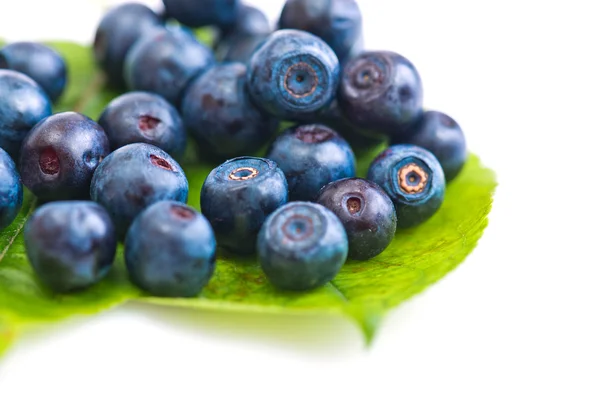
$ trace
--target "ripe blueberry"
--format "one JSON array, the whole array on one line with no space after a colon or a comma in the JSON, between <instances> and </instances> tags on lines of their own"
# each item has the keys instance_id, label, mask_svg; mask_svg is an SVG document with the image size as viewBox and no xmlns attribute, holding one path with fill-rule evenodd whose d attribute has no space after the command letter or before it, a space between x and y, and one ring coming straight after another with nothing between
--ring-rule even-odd
<instances>
[{"instance_id":1,"label":"ripe blueberry","mask_svg":"<svg viewBox=\"0 0 600 400\"><path fill-rule=\"evenodd\" d=\"M201 205L202 213L207 217L215 232L219 245L235 253L248 254L256 251L256 241L259 231L268 215L287 202L288 196L287 184L284 174L273 161L267 159L251 157L240 157L228 161L213 170L206 179L202 188L201 197Z\"/></svg>"},{"instance_id":2,"label":"ripe blueberry","mask_svg":"<svg viewBox=\"0 0 600 400\"><path fill-rule=\"evenodd\" d=\"M24 185L42 200L55 200L88 199L91 179L94 172L98 165L110 152L108 139L100 125L82 114L71 112L64 112L49 117L38 123L26 137L22 146L19 165Z\"/></svg>"},{"instance_id":3,"label":"ripe blueberry","mask_svg":"<svg viewBox=\"0 0 600 400\"><path fill-rule=\"evenodd\" d=\"M300 200L313 201L317 196L321 188L328 183L341 179L355 176L356 163L354 155L348 143L334 131L322 125L300 125L288 129L275 140L268 153L267 158L275 161L285 174L288 182L290 200Z\"/></svg>"},{"instance_id":4,"label":"ripe blueberry","mask_svg":"<svg viewBox=\"0 0 600 400\"><path fill-rule=\"evenodd\" d=\"M443 171L438 161L433 154L426 150L417 146L409 145L394 145L385 150L377 156L370 166L368 173L368 179L376 183L384 190L394 203L398 219L397 223L398 227L405 228L417 225L430 218L440 207L443 201L445 192L445 180Z\"/></svg>"},{"instance_id":5,"label":"ripe blueberry","mask_svg":"<svg viewBox=\"0 0 600 400\"><path fill-rule=\"evenodd\" d=\"M238 12L239 0L163 0L166 11L168 15L184 25L196 28L201 26L214 25L221 27L228 27L235 24L236 19Z\"/></svg>"},{"instance_id":6,"label":"ripe blueberry","mask_svg":"<svg viewBox=\"0 0 600 400\"><path fill-rule=\"evenodd\" d=\"M307 202L292 202L280 208L268 217L260 232L257 244L257 249L261 266L266 276L274 286L284 290L303 291L313 289L326 284L335 277L345 262L348 254L348 239L342 223L333 213L321 205Z\"/></svg>"},{"instance_id":7,"label":"ripe blueberry","mask_svg":"<svg viewBox=\"0 0 600 400\"><path fill-rule=\"evenodd\" d=\"M117 242L114 227L107 212L97 204L89 201L62 201L49 203L36 210L26 223L24 230L25 247L29 261L42 282L57 292L68 292L88 287L98 282L109 272L115 256Z\"/></svg>"},{"instance_id":8,"label":"ripe blueberry","mask_svg":"<svg viewBox=\"0 0 600 400\"><path fill-rule=\"evenodd\" d=\"M117 234L119 239L124 239L127 230L137 215L150 205L162 200L172 200L186 203L188 194L188 182L182 169L176 161L167 153L155 146L144 143L135 143L120 148L113 152L99 165L92 179L90 191L91 198L106 208L116 226Z\"/></svg>"},{"instance_id":9,"label":"ripe blueberry","mask_svg":"<svg viewBox=\"0 0 600 400\"><path fill-rule=\"evenodd\" d=\"M160 201L146 208L134 221L126 236L125 245L125 260L131 281L136 285L154 295L168 297L189 297L197 295L206 284L214 272L216 256L216 241L211 226L203 215L182 203L171 201Z\"/></svg>"},{"instance_id":10,"label":"ripe blueberry","mask_svg":"<svg viewBox=\"0 0 600 400\"><path fill-rule=\"evenodd\" d=\"M23 190L20 178L15 164L10 155L0 148L0 230L2 230L10 225L15 219L21 208L23 200Z\"/></svg>"}]
</instances>

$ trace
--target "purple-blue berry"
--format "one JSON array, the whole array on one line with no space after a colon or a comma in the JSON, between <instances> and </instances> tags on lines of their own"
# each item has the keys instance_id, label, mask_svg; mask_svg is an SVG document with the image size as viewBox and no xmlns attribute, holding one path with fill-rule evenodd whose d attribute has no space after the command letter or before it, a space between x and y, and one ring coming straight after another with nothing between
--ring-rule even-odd
<instances>
[{"instance_id":1,"label":"purple-blue berry","mask_svg":"<svg viewBox=\"0 0 600 400\"><path fill-rule=\"evenodd\" d=\"M215 25L219 27L229 27L235 24L240 4L239 0L163 0L167 15L175 19L182 24L194 28L210 25Z\"/></svg>"},{"instance_id":2,"label":"purple-blue berry","mask_svg":"<svg viewBox=\"0 0 600 400\"><path fill-rule=\"evenodd\" d=\"M134 221L126 236L125 245L125 259L130 279L134 284L153 295L165 297L191 297L197 295L207 283L214 272L216 257L216 242L212 228L204 216L185 204L172 201L160 201L146 208Z\"/></svg>"},{"instance_id":3,"label":"purple-blue berry","mask_svg":"<svg viewBox=\"0 0 600 400\"><path fill-rule=\"evenodd\" d=\"M114 226L107 212L98 204L87 201L60 201L46 204L34 212L25 225L24 231L25 249L31 265L41 281L55 292L69 292L86 288L98 282L108 274L114 260L117 243Z\"/></svg>"},{"instance_id":4,"label":"purple-blue berry","mask_svg":"<svg viewBox=\"0 0 600 400\"><path fill-rule=\"evenodd\" d=\"M412 145L394 145L380 153L371 164L368 171L368 179L379 185L393 201L397 215L397 227L406 228L421 224L435 214L442 204L445 193L445 180L444 173L440 164L433 154L423 148Z\"/></svg>"},{"instance_id":5,"label":"purple-blue berry","mask_svg":"<svg viewBox=\"0 0 600 400\"><path fill-rule=\"evenodd\" d=\"M23 190L21 180L15 164L9 154L0 148L0 230L4 229L12 223L18 214L21 208L23 200Z\"/></svg>"},{"instance_id":6,"label":"purple-blue berry","mask_svg":"<svg viewBox=\"0 0 600 400\"><path fill-rule=\"evenodd\" d=\"M36 125L27 136L23 142L20 156L19 167L24 185L43 201L82 199L89 199L90 183L95 170L101 161L110 153L109 142L101 126L89 118L81 114L73 112L65 112L50 116Z\"/></svg>"},{"instance_id":7,"label":"purple-blue berry","mask_svg":"<svg viewBox=\"0 0 600 400\"><path fill-rule=\"evenodd\" d=\"M345 262L348 254L348 239L342 223L332 212L319 204L304 202L292 202L280 208L268 217L260 232L257 244L257 249L261 266L266 276L273 285L280 289L294 291L307 291L324 285L332 280L337 274Z\"/></svg>"}]
</instances>

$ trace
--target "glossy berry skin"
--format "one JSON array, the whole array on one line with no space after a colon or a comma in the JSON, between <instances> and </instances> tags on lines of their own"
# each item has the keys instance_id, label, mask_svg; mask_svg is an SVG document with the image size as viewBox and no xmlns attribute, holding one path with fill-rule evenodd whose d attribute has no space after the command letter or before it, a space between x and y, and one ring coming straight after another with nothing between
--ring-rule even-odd
<instances>
[{"instance_id":1,"label":"glossy berry skin","mask_svg":"<svg viewBox=\"0 0 600 400\"><path fill-rule=\"evenodd\" d=\"M49 117L37 124L26 137L23 143L20 156L19 167L24 185L43 201L82 199L89 199L90 182L95 171L99 164L110 152L109 143L102 127L92 120L81 114L73 112L64 112Z\"/></svg>"},{"instance_id":2,"label":"glossy berry skin","mask_svg":"<svg viewBox=\"0 0 600 400\"><path fill-rule=\"evenodd\" d=\"M378 155L369 167L367 179L379 185L393 201L397 215L397 226L402 229L418 225L430 218L440 207L443 201L445 192L445 180L442 168L435 156L428 151L420 147L411 145L393 145Z\"/></svg>"},{"instance_id":3,"label":"glossy berry skin","mask_svg":"<svg viewBox=\"0 0 600 400\"><path fill-rule=\"evenodd\" d=\"M461 128L455 120L443 113L436 111L426 111L416 123L392 138L391 144L413 144L424 148L431 152L438 160L443 168L446 181L449 182L457 176L465 164L467 157L467 149L465 137Z\"/></svg>"},{"instance_id":4,"label":"glossy berry skin","mask_svg":"<svg viewBox=\"0 0 600 400\"><path fill-rule=\"evenodd\" d=\"M25 247L28 258L39 279L53 291L63 293L86 288L98 282L108 274L114 260L117 243L114 226L107 212L98 204L87 201L61 201L46 204L35 211L25 224L24 233Z\"/></svg>"},{"instance_id":5,"label":"glossy berry skin","mask_svg":"<svg viewBox=\"0 0 600 400\"><path fill-rule=\"evenodd\" d=\"M228 161L213 170L205 180L201 193L201 205L202 213L207 217L215 232L219 245L234 253L245 254L253 253L256 249L256 242L258 234L267 216L283 205L287 203L288 197L287 183L284 174L273 161L261 158L249 157L240 157Z\"/></svg>"},{"instance_id":6,"label":"glossy berry skin","mask_svg":"<svg viewBox=\"0 0 600 400\"><path fill-rule=\"evenodd\" d=\"M162 96L171 103L178 106L184 90L192 78L200 74L214 64L214 56L209 48L202 44L189 32L183 29L164 29L145 36L139 41L135 45L127 55L125 67L125 78L130 90L152 92Z\"/></svg>"},{"instance_id":7,"label":"glossy berry skin","mask_svg":"<svg viewBox=\"0 0 600 400\"><path fill-rule=\"evenodd\" d=\"M42 87L50 98L52 102L56 102L63 92L67 82L67 67L63 58L58 52L51 48L40 43L26 42L18 42L7 45L0 50L0 69L8 69L20 72L30 77Z\"/></svg>"},{"instance_id":8,"label":"glossy berry skin","mask_svg":"<svg viewBox=\"0 0 600 400\"><path fill-rule=\"evenodd\" d=\"M18 214L21 208L23 200L23 190L21 181L15 164L10 155L0 148L0 231L9 226L14 220Z\"/></svg>"},{"instance_id":9,"label":"glossy berry skin","mask_svg":"<svg viewBox=\"0 0 600 400\"><path fill-rule=\"evenodd\" d=\"M347 233L349 244L349 258L360 260L365 260L376 256L384 251L389 245L393 239L396 231L397 217L393 203L384 191L377 185L372 182L359 178L347 178L330 183L322 189L316 201L331 211L340 219Z\"/></svg>"},{"instance_id":10,"label":"glossy berry skin","mask_svg":"<svg viewBox=\"0 0 600 400\"><path fill-rule=\"evenodd\" d=\"M416 120L422 114L422 104L423 92L421 79L414 65L408 60L397 53L385 51L365 52L352 59L344 66L338 97L340 107L347 119L358 127L364 129L385 135L391 135Z\"/></svg>"},{"instance_id":11,"label":"glossy berry skin","mask_svg":"<svg viewBox=\"0 0 600 400\"><path fill-rule=\"evenodd\" d=\"M317 196L321 188L331 182L341 179L355 176L356 164L354 155L348 143L334 131L324 125L301 125L290 128L280 135L272 145L266 157L275 161L285 174L288 182L290 200L313 201Z\"/></svg>"},{"instance_id":12,"label":"glossy berry skin","mask_svg":"<svg viewBox=\"0 0 600 400\"><path fill-rule=\"evenodd\" d=\"M267 112L282 119L303 120L311 118L319 111L325 108L333 101L339 81L339 63L335 54L328 45L319 38L309 33L295 30L281 30L273 33L265 41L254 53L248 64L248 90L256 105L262 108Z\"/></svg>"},{"instance_id":13,"label":"glossy berry skin","mask_svg":"<svg viewBox=\"0 0 600 400\"><path fill-rule=\"evenodd\" d=\"M188 130L197 141L210 152L219 157L233 157L253 153L268 142L276 132L279 124L278 120L254 106L247 95L246 86L246 66L241 63L230 63L217 65L195 79L189 86L182 100L181 109L183 119Z\"/></svg>"},{"instance_id":14,"label":"glossy berry skin","mask_svg":"<svg viewBox=\"0 0 600 400\"><path fill-rule=\"evenodd\" d=\"M236 36L244 36L267 35L272 31L269 21L265 14L260 10L254 7L240 3L237 10L237 14L233 25L222 27L220 40L227 37Z\"/></svg>"},{"instance_id":15,"label":"glossy berry skin","mask_svg":"<svg viewBox=\"0 0 600 400\"><path fill-rule=\"evenodd\" d=\"M279 21L279 29L295 29L309 32L323 39L333 50L341 61L345 59L361 36L362 28L362 16L356 0L287 0L283 8Z\"/></svg>"},{"instance_id":16,"label":"glossy berry skin","mask_svg":"<svg viewBox=\"0 0 600 400\"><path fill-rule=\"evenodd\" d=\"M51 102L47 95L37 83L27 76L19 72L8 70L0 70L0 147L10 154L13 159L17 160L23 140L36 123L52 114Z\"/></svg>"},{"instance_id":17,"label":"glossy berry skin","mask_svg":"<svg viewBox=\"0 0 600 400\"><path fill-rule=\"evenodd\" d=\"M160 17L145 5L137 3L126 3L110 9L102 19L96 31L93 48L95 60L105 72L110 82L113 86L121 88L125 86L123 75L124 64L127 53L138 39L164 25Z\"/></svg>"},{"instance_id":18,"label":"glossy berry skin","mask_svg":"<svg viewBox=\"0 0 600 400\"><path fill-rule=\"evenodd\" d=\"M216 25L220 27L228 27L234 25L237 17L238 9L240 4L239 0L163 0L166 11L168 15L184 25L195 28L210 25Z\"/></svg>"},{"instance_id":19,"label":"glossy berry skin","mask_svg":"<svg viewBox=\"0 0 600 400\"><path fill-rule=\"evenodd\" d=\"M188 183L185 175L179 164L166 152L155 146L144 143L136 143L119 148L108 156L97 168L92 180L90 191L91 198L106 208L115 224L119 239L124 239L126 232L133 221L146 207L162 200L171 200L186 203L188 194Z\"/></svg>"},{"instance_id":20,"label":"glossy berry skin","mask_svg":"<svg viewBox=\"0 0 600 400\"><path fill-rule=\"evenodd\" d=\"M345 262L348 254L348 239L342 223L332 212L319 204L304 202L291 202L271 214L261 229L257 244L257 249L261 266L265 274L271 283L279 289L293 291L307 291L324 285L335 277Z\"/></svg>"},{"instance_id":21,"label":"glossy berry skin","mask_svg":"<svg viewBox=\"0 0 600 400\"><path fill-rule=\"evenodd\" d=\"M260 35L232 35L225 38L219 42L215 50L215 57L221 62L240 62L245 64L249 62L255 51L259 48L269 35L267 34Z\"/></svg>"},{"instance_id":22,"label":"glossy berry skin","mask_svg":"<svg viewBox=\"0 0 600 400\"><path fill-rule=\"evenodd\" d=\"M176 108L159 95L146 92L130 92L117 97L108 104L98 121L103 128L109 140L111 149L115 150L128 144L137 143L146 143L154 145L162 149L176 159L183 155L186 144L186 132L181 118Z\"/></svg>"},{"instance_id":23,"label":"glossy berry skin","mask_svg":"<svg viewBox=\"0 0 600 400\"><path fill-rule=\"evenodd\" d=\"M204 216L185 204L172 201L160 201L146 208L134 221L126 236L125 245L125 260L131 282L153 295L164 297L191 297L197 295L210 279L215 269L216 251L216 241L212 228Z\"/></svg>"}]
</instances>

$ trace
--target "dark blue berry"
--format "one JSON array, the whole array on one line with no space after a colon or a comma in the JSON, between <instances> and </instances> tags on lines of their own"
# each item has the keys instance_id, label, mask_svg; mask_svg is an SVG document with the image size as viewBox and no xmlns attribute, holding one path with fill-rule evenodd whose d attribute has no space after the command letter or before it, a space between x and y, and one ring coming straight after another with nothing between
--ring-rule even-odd
<instances>
[{"instance_id":1,"label":"dark blue berry","mask_svg":"<svg viewBox=\"0 0 600 400\"><path fill-rule=\"evenodd\" d=\"M23 139L38 122L52 114L51 103L47 95L37 83L27 76L19 72L7 70L0 70L0 147L10 154L17 161Z\"/></svg>"},{"instance_id":2,"label":"dark blue berry","mask_svg":"<svg viewBox=\"0 0 600 400\"><path fill-rule=\"evenodd\" d=\"M255 107L248 97L246 89L246 65L239 63L230 63L215 66L194 80L189 86L183 98L181 106L182 116L188 131L199 141L200 145L219 157L233 157L253 153L268 142L276 132L279 124L278 120Z\"/></svg>"},{"instance_id":3,"label":"dark blue berry","mask_svg":"<svg viewBox=\"0 0 600 400\"><path fill-rule=\"evenodd\" d=\"M422 101L423 93L421 79L414 65L405 58L393 52L383 51L364 52L349 61L344 67L338 97L340 107L347 119L358 127L385 135L391 135L416 120L422 112Z\"/></svg>"},{"instance_id":4,"label":"dark blue berry","mask_svg":"<svg viewBox=\"0 0 600 400\"><path fill-rule=\"evenodd\" d=\"M132 143L146 143L154 145L162 149L175 158L182 157L186 144L186 133L181 118L176 109L161 96L146 92L129 92L114 99L106 107L99 119L99 124L104 128L112 150L119 148Z\"/></svg>"},{"instance_id":5,"label":"dark blue berry","mask_svg":"<svg viewBox=\"0 0 600 400\"><path fill-rule=\"evenodd\" d=\"M341 61L345 59L351 51L355 43L359 40L362 30L362 16L356 0L287 0L282 11L279 22L280 29L295 29L309 32L323 39L333 50Z\"/></svg>"},{"instance_id":6,"label":"dark blue berry","mask_svg":"<svg viewBox=\"0 0 600 400\"><path fill-rule=\"evenodd\" d=\"M213 170L206 179L202 188L201 197L201 205L202 213L207 217L215 232L219 245L235 253L247 254L255 252L258 233L268 215L287 202L288 196L287 184L284 174L273 161L267 159L251 157L240 157L228 161Z\"/></svg>"},{"instance_id":7,"label":"dark blue berry","mask_svg":"<svg viewBox=\"0 0 600 400\"><path fill-rule=\"evenodd\" d=\"M372 182L359 178L347 178L330 183L322 189L316 201L333 212L341 221L347 233L349 244L349 257L353 259L364 260L374 257L383 252L389 245L393 239L396 231L397 218L394 206L387 194L377 185Z\"/></svg>"},{"instance_id":8,"label":"dark blue berry","mask_svg":"<svg viewBox=\"0 0 600 400\"><path fill-rule=\"evenodd\" d=\"M237 62L248 63L254 53L262 44L269 35L232 35L234 36L229 36L220 41L215 50L216 59L222 62Z\"/></svg>"},{"instance_id":9,"label":"dark blue berry","mask_svg":"<svg viewBox=\"0 0 600 400\"><path fill-rule=\"evenodd\" d=\"M257 244L257 249L261 266L266 276L274 286L284 290L301 291L310 290L324 285L335 277L345 262L348 254L348 239L342 223L333 213L321 205L307 202L292 202L280 208L270 215L261 229Z\"/></svg>"},{"instance_id":10,"label":"dark blue berry","mask_svg":"<svg viewBox=\"0 0 600 400\"><path fill-rule=\"evenodd\" d=\"M210 279L214 271L216 258L216 242L212 228L204 216L185 204L172 201L160 201L146 208L134 221L126 236L125 245L125 259L130 278L133 283L153 295L167 297L189 297L197 295Z\"/></svg>"},{"instance_id":11,"label":"dark blue berry","mask_svg":"<svg viewBox=\"0 0 600 400\"><path fill-rule=\"evenodd\" d=\"M145 91L152 92L160 95L173 104L178 105L184 90L192 78L200 74L210 67L215 61L212 52L208 47L201 43L189 32L180 28L158 30L153 34L146 35L135 44L127 56L125 66L125 78L130 90Z\"/></svg>"},{"instance_id":12,"label":"dark blue berry","mask_svg":"<svg viewBox=\"0 0 600 400\"><path fill-rule=\"evenodd\" d=\"M19 167L24 185L43 201L54 200L88 199L91 179L94 172L98 165L110 152L109 143L102 127L92 120L81 114L73 112L64 112L49 117L37 124L23 142L20 156Z\"/></svg>"},{"instance_id":13,"label":"dark blue berry","mask_svg":"<svg viewBox=\"0 0 600 400\"><path fill-rule=\"evenodd\" d=\"M164 24L158 15L145 5L137 3L125 3L110 10L102 19L96 32L93 49L96 61L106 73L111 84L118 87L123 87L125 83L123 76L123 69L126 56L128 52L137 40Z\"/></svg>"},{"instance_id":14,"label":"dark blue berry","mask_svg":"<svg viewBox=\"0 0 600 400\"><path fill-rule=\"evenodd\" d=\"M321 188L328 183L341 179L355 176L356 164L354 155L348 143L334 131L324 125L300 125L288 129L275 140L266 157L276 162L285 174L288 182L290 200L298 200L313 201L317 196Z\"/></svg>"},{"instance_id":15,"label":"dark blue berry","mask_svg":"<svg viewBox=\"0 0 600 400\"><path fill-rule=\"evenodd\" d=\"M399 131L397 135L392 137L391 144L412 144L425 148L435 155L443 168L445 177L448 183L458 175L465 163L467 158L467 148L464 134L461 128L455 120L443 113L436 111L426 111L416 123L404 131Z\"/></svg>"},{"instance_id":16,"label":"dark blue berry","mask_svg":"<svg viewBox=\"0 0 600 400\"><path fill-rule=\"evenodd\" d=\"M42 282L56 292L68 292L88 287L98 282L107 275L112 265L115 255L117 243L113 224L107 212L96 203L85 201L66 201L49 203L36 210L26 223L24 231L25 246L28 258L34 270Z\"/></svg>"},{"instance_id":17,"label":"dark blue berry","mask_svg":"<svg viewBox=\"0 0 600 400\"><path fill-rule=\"evenodd\" d=\"M238 12L239 0L163 0L166 11L168 15L184 25L196 28L209 25L216 25L220 27L229 27L235 24Z\"/></svg>"},{"instance_id":18,"label":"dark blue berry","mask_svg":"<svg viewBox=\"0 0 600 400\"><path fill-rule=\"evenodd\" d=\"M265 14L260 10L254 7L243 4L240 4L237 10L237 14L233 25L221 27L221 40L224 38L234 36L245 36L266 35L272 32L269 21Z\"/></svg>"},{"instance_id":19,"label":"dark blue berry","mask_svg":"<svg viewBox=\"0 0 600 400\"><path fill-rule=\"evenodd\" d=\"M67 81L67 66L62 56L53 49L40 43L24 42L18 42L7 45L0 52L0 68L10 69L23 73L31 78L39 84L46 92L50 99L55 103L64 91Z\"/></svg>"},{"instance_id":20,"label":"dark blue berry","mask_svg":"<svg viewBox=\"0 0 600 400\"><path fill-rule=\"evenodd\" d=\"M0 148L0 231L7 227L13 222L20 210L23 202L23 190L20 178L15 164L10 155Z\"/></svg>"},{"instance_id":21,"label":"dark blue berry","mask_svg":"<svg viewBox=\"0 0 600 400\"><path fill-rule=\"evenodd\" d=\"M443 201L445 192L445 180L443 171L438 161L432 153L420 147L411 145L394 145L379 154L371 164L368 173L368 179L376 183L384 190L394 203L398 219L397 223L398 227L405 228L417 225L430 218L440 207Z\"/></svg>"},{"instance_id":22,"label":"dark blue berry","mask_svg":"<svg viewBox=\"0 0 600 400\"><path fill-rule=\"evenodd\" d=\"M106 208L115 224L119 239L123 239L133 220L148 206L162 200L172 200L186 203L188 194L188 182L180 165L166 152L155 146L143 143L135 143L120 148L113 152L99 165L93 177L90 190L91 198Z\"/></svg>"},{"instance_id":23,"label":"dark blue berry","mask_svg":"<svg viewBox=\"0 0 600 400\"><path fill-rule=\"evenodd\" d=\"M334 99L339 80L339 63L335 54L328 45L319 38L309 33L295 30L280 30L270 35L266 40L255 52L249 61L248 74L248 83L249 93L257 105L273 115L285 119L306 119L312 117L319 111L327 107Z\"/></svg>"}]
</instances>

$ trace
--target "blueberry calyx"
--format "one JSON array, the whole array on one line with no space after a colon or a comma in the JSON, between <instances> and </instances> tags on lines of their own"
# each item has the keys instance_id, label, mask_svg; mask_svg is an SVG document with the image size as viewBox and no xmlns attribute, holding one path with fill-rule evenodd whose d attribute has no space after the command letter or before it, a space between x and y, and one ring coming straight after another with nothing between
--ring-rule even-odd
<instances>
[{"instance_id":1,"label":"blueberry calyx","mask_svg":"<svg viewBox=\"0 0 600 400\"><path fill-rule=\"evenodd\" d=\"M155 155L156 154L151 154L150 157L151 163L156 166L163 169L171 171L176 171L176 169L166 160L165 159Z\"/></svg>"},{"instance_id":2,"label":"blueberry calyx","mask_svg":"<svg viewBox=\"0 0 600 400\"><path fill-rule=\"evenodd\" d=\"M417 194L423 192L425 189L429 180L429 174L422 168L415 163L409 163L398 170L398 183L400 188L407 194Z\"/></svg>"},{"instance_id":3,"label":"blueberry calyx","mask_svg":"<svg viewBox=\"0 0 600 400\"><path fill-rule=\"evenodd\" d=\"M304 62L300 62L289 67L285 75L285 88L288 93L295 97L300 98L311 95L317 88L319 81L316 71L308 64Z\"/></svg>"},{"instance_id":4,"label":"blueberry calyx","mask_svg":"<svg viewBox=\"0 0 600 400\"><path fill-rule=\"evenodd\" d=\"M295 137L305 143L320 143L324 142L333 138L334 134L330 129L323 126L317 125L305 125L298 127L295 131Z\"/></svg>"},{"instance_id":5,"label":"blueberry calyx","mask_svg":"<svg viewBox=\"0 0 600 400\"><path fill-rule=\"evenodd\" d=\"M350 214L354 216L358 214L362 211L363 207L364 200L360 194L355 193L351 193L347 195L346 194L346 198L344 202L347 210Z\"/></svg>"},{"instance_id":6,"label":"blueberry calyx","mask_svg":"<svg viewBox=\"0 0 600 400\"><path fill-rule=\"evenodd\" d=\"M347 94L349 98L360 99L364 97L363 101L368 101L381 95L391 84L390 73L392 68L388 59L384 57L379 58L366 56L363 58L359 58L349 65L346 75L349 83L346 87Z\"/></svg>"},{"instance_id":7,"label":"blueberry calyx","mask_svg":"<svg viewBox=\"0 0 600 400\"><path fill-rule=\"evenodd\" d=\"M243 181L252 179L259 175L259 171L256 168L244 166L245 167L240 167L232 171L228 176L229 180L239 181Z\"/></svg>"},{"instance_id":8,"label":"blueberry calyx","mask_svg":"<svg viewBox=\"0 0 600 400\"><path fill-rule=\"evenodd\" d=\"M282 232L286 238L292 241L301 241L306 239L312 235L314 231L314 227L313 223L311 219L305 216L299 214L295 214L287 219L282 228Z\"/></svg>"},{"instance_id":9,"label":"blueberry calyx","mask_svg":"<svg viewBox=\"0 0 600 400\"><path fill-rule=\"evenodd\" d=\"M160 119L149 115L143 115L138 118L138 126L144 136L151 137L157 136L155 131L156 127L160 125L162 122Z\"/></svg>"},{"instance_id":10,"label":"blueberry calyx","mask_svg":"<svg viewBox=\"0 0 600 400\"><path fill-rule=\"evenodd\" d=\"M42 172L47 175L57 175L60 171L60 162L59 157L55 149L51 147L47 147L40 152L39 161L39 165Z\"/></svg>"},{"instance_id":11,"label":"blueberry calyx","mask_svg":"<svg viewBox=\"0 0 600 400\"><path fill-rule=\"evenodd\" d=\"M191 220L195 218L195 215L194 211L184 206L174 204L170 208L171 213L176 217L177 217L184 220Z\"/></svg>"}]
</instances>

